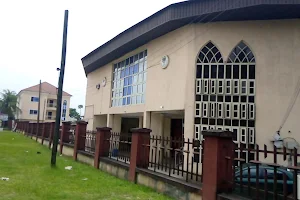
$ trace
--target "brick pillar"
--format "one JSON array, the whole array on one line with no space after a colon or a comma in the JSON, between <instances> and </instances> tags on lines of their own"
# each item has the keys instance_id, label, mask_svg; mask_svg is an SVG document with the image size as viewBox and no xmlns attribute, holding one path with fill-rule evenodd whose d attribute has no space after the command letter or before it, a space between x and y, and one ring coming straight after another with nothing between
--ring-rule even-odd
<instances>
[{"instance_id":1,"label":"brick pillar","mask_svg":"<svg viewBox=\"0 0 300 200\"><path fill-rule=\"evenodd\" d=\"M41 124L42 129L41 132L41 144L43 144L45 136L46 127L46 123L45 122Z\"/></svg>"},{"instance_id":2,"label":"brick pillar","mask_svg":"<svg viewBox=\"0 0 300 200\"><path fill-rule=\"evenodd\" d=\"M112 129L108 127L103 127L101 128L97 128L96 139L95 153L94 162L94 167L98 169L99 169L99 161L100 157L103 157L108 156L109 152L110 144L109 140L111 135L111 131Z\"/></svg>"},{"instance_id":3,"label":"brick pillar","mask_svg":"<svg viewBox=\"0 0 300 200\"><path fill-rule=\"evenodd\" d=\"M129 181L135 182L136 178L136 167L142 168L146 168L148 167L149 157L149 149L144 147L143 144L150 144L150 134L152 130L144 128L140 129L132 129L132 136L131 151L130 160L129 177Z\"/></svg>"},{"instance_id":4,"label":"brick pillar","mask_svg":"<svg viewBox=\"0 0 300 200\"><path fill-rule=\"evenodd\" d=\"M205 173L203 177L203 181L202 198L206 200L217 200L217 194L219 193L232 191L232 184L228 184L228 182L234 182L233 177L232 160L225 157L232 157L234 148L233 140L233 133L229 131L215 130L208 130L206 131L202 131L203 136L205 140L203 160L203 170Z\"/></svg>"},{"instance_id":5,"label":"brick pillar","mask_svg":"<svg viewBox=\"0 0 300 200\"><path fill-rule=\"evenodd\" d=\"M54 133L55 126L55 122L50 122L49 125L49 147L50 149L53 141Z\"/></svg>"},{"instance_id":6,"label":"brick pillar","mask_svg":"<svg viewBox=\"0 0 300 200\"><path fill-rule=\"evenodd\" d=\"M63 146L64 143L69 143L70 140L69 139L71 124L71 122L62 122L62 128L60 138L60 154L62 154Z\"/></svg>"},{"instance_id":7,"label":"brick pillar","mask_svg":"<svg viewBox=\"0 0 300 200\"><path fill-rule=\"evenodd\" d=\"M84 150L85 146L86 129L88 123L84 121L78 121L76 125L75 135L74 152L73 156L74 160L77 160L77 154L78 150Z\"/></svg>"}]
</instances>

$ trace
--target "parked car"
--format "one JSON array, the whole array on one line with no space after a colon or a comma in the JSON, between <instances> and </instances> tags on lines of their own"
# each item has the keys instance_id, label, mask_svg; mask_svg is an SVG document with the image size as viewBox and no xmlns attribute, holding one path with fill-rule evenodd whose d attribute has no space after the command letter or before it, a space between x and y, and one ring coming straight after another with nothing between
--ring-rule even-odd
<instances>
[{"instance_id":1,"label":"parked car","mask_svg":"<svg viewBox=\"0 0 300 200\"><path fill-rule=\"evenodd\" d=\"M277 190L276 190L279 194L283 194L283 184L284 174L286 174L287 179L286 183L287 195L291 194L293 191L293 172L288 170L284 168L277 168L276 177L277 175ZM260 165L258 175L259 189L264 190L265 188L265 170L267 170L267 183L268 191L273 192L274 188L274 168L266 165ZM248 184L248 166L250 169L250 186L256 188L256 173L257 169L255 165L247 165L242 167L242 184L245 186L249 185ZM240 169L236 167L235 174L235 182L239 185L241 180L240 177ZM239 187L236 188L239 190ZM245 190L243 191L246 191L246 187Z\"/></svg>"}]
</instances>

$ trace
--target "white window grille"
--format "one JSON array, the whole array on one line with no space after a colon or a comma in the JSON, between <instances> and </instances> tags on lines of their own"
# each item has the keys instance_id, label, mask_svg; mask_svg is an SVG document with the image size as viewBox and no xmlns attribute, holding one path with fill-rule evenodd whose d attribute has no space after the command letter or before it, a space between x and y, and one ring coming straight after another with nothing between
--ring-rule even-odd
<instances>
[{"instance_id":1,"label":"white window grille","mask_svg":"<svg viewBox=\"0 0 300 200\"><path fill-rule=\"evenodd\" d=\"M202 117L202 103L197 101L195 104L195 117Z\"/></svg>"},{"instance_id":2,"label":"white window grille","mask_svg":"<svg viewBox=\"0 0 300 200\"><path fill-rule=\"evenodd\" d=\"M224 80L218 80L218 94L223 94L224 93L223 89L224 85Z\"/></svg>"},{"instance_id":3,"label":"white window grille","mask_svg":"<svg viewBox=\"0 0 300 200\"><path fill-rule=\"evenodd\" d=\"M201 133L200 127L201 129L200 125L195 125L195 138L196 140L200 140L200 131Z\"/></svg>"},{"instance_id":4,"label":"white window grille","mask_svg":"<svg viewBox=\"0 0 300 200\"><path fill-rule=\"evenodd\" d=\"M239 93L239 81L238 80L234 80L233 83L233 94L238 95Z\"/></svg>"},{"instance_id":5,"label":"white window grille","mask_svg":"<svg viewBox=\"0 0 300 200\"><path fill-rule=\"evenodd\" d=\"M201 94L202 90L202 80L201 79L197 79L196 82L196 94L199 94L197 95Z\"/></svg>"},{"instance_id":6,"label":"white window grille","mask_svg":"<svg viewBox=\"0 0 300 200\"><path fill-rule=\"evenodd\" d=\"M232 127L232 133L233 131L234 135L236 135L236 136L233 141L237 143L239 143L239 128L237 127Z\"/></svg>"},{"instance_id":7,"label":"white window grille","mask_svg":"<svg viewBox=\"0 0 300 200\"><path fill-rule=\"evenodd\" d=\"M249 119L250 119L254 120L255 118L255 105L256 104L252 103L248 105L250 106L249 107L248 111L249 115Z\"/></svg>"},{"instance_id":8,"label":"white window grille","mask_svg":"<svg viewBox=\"0 0 300 200\"><path fill-rule=\"evenodd\" d=\"M216 94L216 80L211 80L211 94Z\"/></svg>"},{"instance_id":9,"label":"white window grille","mask_svg":"<svg viewBox=\"0 0 300 200\"><path fill-rule=\"evenodd\" d=\"M242 103L241 106L241 119L247 119L247 104L246 103Z\"/></svg>"},{"instance_id":10,"label":"white window grille","mask_svg":"<svg viewBox=\"0 0 300 200\"><path fill-rule=\"evenodd\" d=\"M240 113L239 108L239 104L237 103L233 103L232 106L232 118L237 119L241 118L240 117L239 115Z\"/></svg>"},{"instance_id":11,"label":"white window grille","mask_svg":"<svg viewBox=\"0 0 300 200\"><path fill-rule=\"evenodd\" d=\"M251 95L255 95L255 81L249 81L249 94Z\"/></svg>"},{"instance_id":12,"label":"white window grille","mask_svg":"<svg viewBox=\"0 0 300 200\"><path fill-rule=\"evenodd\" d=\"M226 80L225 83L225 89L226 87L225 92L228 96L229 95L231 94L231 80Z\"/></svg>"},{"instance_id":13,"label":"white window grille","mask_svg":"<svg viewBox=\"0 0 300 200\"><path fill-rule=\"evenodd\" d=\"M249 144L255 144L255 132L254 128L248 128L249 140Z\"/></svg>"},{"instance_id":14,"label":"white window grille","mask_svg":"<svg viewBox=\"0 0 300 200\"><path fill-rule=\"evenodd\" d=\"M240 142L244 144L247 144L247 130L248 129L244 128L239 129L241 130L241 141Z\"/></svg>"},{"instance_id":15,"label":"white window grille","mask_svg":"<svg viewBox=\"0 0 300 200\"><path fill-rule=\"evenodd\" d=\"M231 117L231 103L225 103L225 118L230 119Z\"/></svg>"},{"instance_id":16,"label":"white window grille","mask_svg":"<svg viewBox=\"0 0 300 200\"><path fill-rule=\"evenodd\" d=\"M218 107L218 116L216 117L220 118L223 118L223 103L217 103Z\"/></svg>"},{"instance_id":17,"label":"white window grille","mask_svg":"<svg viewBox=\"0 0 300 200\"><path fill-rule=\"evenodd\" d=\"M209 109L208 108L208 104L209 103L205 102L204 101L202 109L203 111L203 115L201 116L205 117L208 117Z\"/></svg>"},{"instance_id":18,"label":"white window grille","mask_svg":"<svg viewBox=\"0 0 300 200\"><path fill-rule=\"evenodd\" d=\"M215 115L216 111L216 107L215 109L216 104L214 103L210 103L210 117L216 118L215 117L216 113Z\"/></svg>"},{"instance_id":19,"label":"white window grille","mask_svg":"<svg viewBox=\"0 0 300 200\"><path fill-rule=\"evenodd\" d=\"M203 81L204 87L203 85L204 94L209 94L209 80L203 80Z\"/></svg>"},{"instance_id":20,"label":"white window grille","mask_svg":"<svg viewBox=\"0 0 300 200\"><path fill-rule=\"evenodd\" d=\"M241 94L246 95L247 95L247 80L241 80Z\"/></svg>"}]
</instances>

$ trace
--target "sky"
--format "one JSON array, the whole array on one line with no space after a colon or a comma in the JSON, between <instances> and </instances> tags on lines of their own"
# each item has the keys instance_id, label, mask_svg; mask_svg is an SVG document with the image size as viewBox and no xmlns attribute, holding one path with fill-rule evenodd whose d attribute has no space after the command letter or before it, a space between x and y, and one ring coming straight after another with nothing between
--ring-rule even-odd
<instances>
[{"instance_id":1,"label":"sky","mask_svg":"<svg viewBox=\"0 0 300 200\"><path fill-rule=\"evenodd\" d=\"M63 90L73 95L71 99L71 107L76 108L81 104L85 106L86 82L86 78L83 67L81 62L81 58L125 30L165 7L181 0L154 0L150 1L140 0L60 0L45 1L37 0L0 0L0 91L7 89L15 91L16 93L25 88L38 84L40 80L48 82L56 87L58 84L59 73L56 68L60 68L64 14L64 10L69 10L67 49L65 72Z\"/></svg>"}]
</instances>

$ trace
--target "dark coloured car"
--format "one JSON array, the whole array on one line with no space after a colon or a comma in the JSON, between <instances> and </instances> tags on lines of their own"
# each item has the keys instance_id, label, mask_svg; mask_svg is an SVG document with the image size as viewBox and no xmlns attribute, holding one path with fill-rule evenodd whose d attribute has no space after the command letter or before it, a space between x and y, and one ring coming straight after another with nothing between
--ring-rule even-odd
<instances>
[{"instance_id":1,"label":"dark coloured car","mask_svg":"<svg viewBox=\"0 0 300 200\"><path fill-rule=\"evenodd\" d=\"M248 178L250 175L250 186L256 188L256 173L257 169L255 165L247 165L247 166L243 166L242 171L242 181L240 178L240 169L236 167L235 174L235 178L236 188L239 192L239 185L241 181L243 185L244 186L248 186ZM277 178L277 186L276 190L278 194L283 194L284 176L285 173L286 175L286 185L287 195L291 194L293 191L293 172L288 170L284 168L277 168L276 176ZM258 169L259 169L258 175L259 189L263 190L264 192L265 188L265 170L267 170L267 187L269 192L273 192L274 190L274 175L275 171L273 167L268 166L264 165L260 165ZM248 174L248 167L250 168L250 174ZM247 191L247 188L245 188L244 191Z\"/></svg>"}]
</instances>

